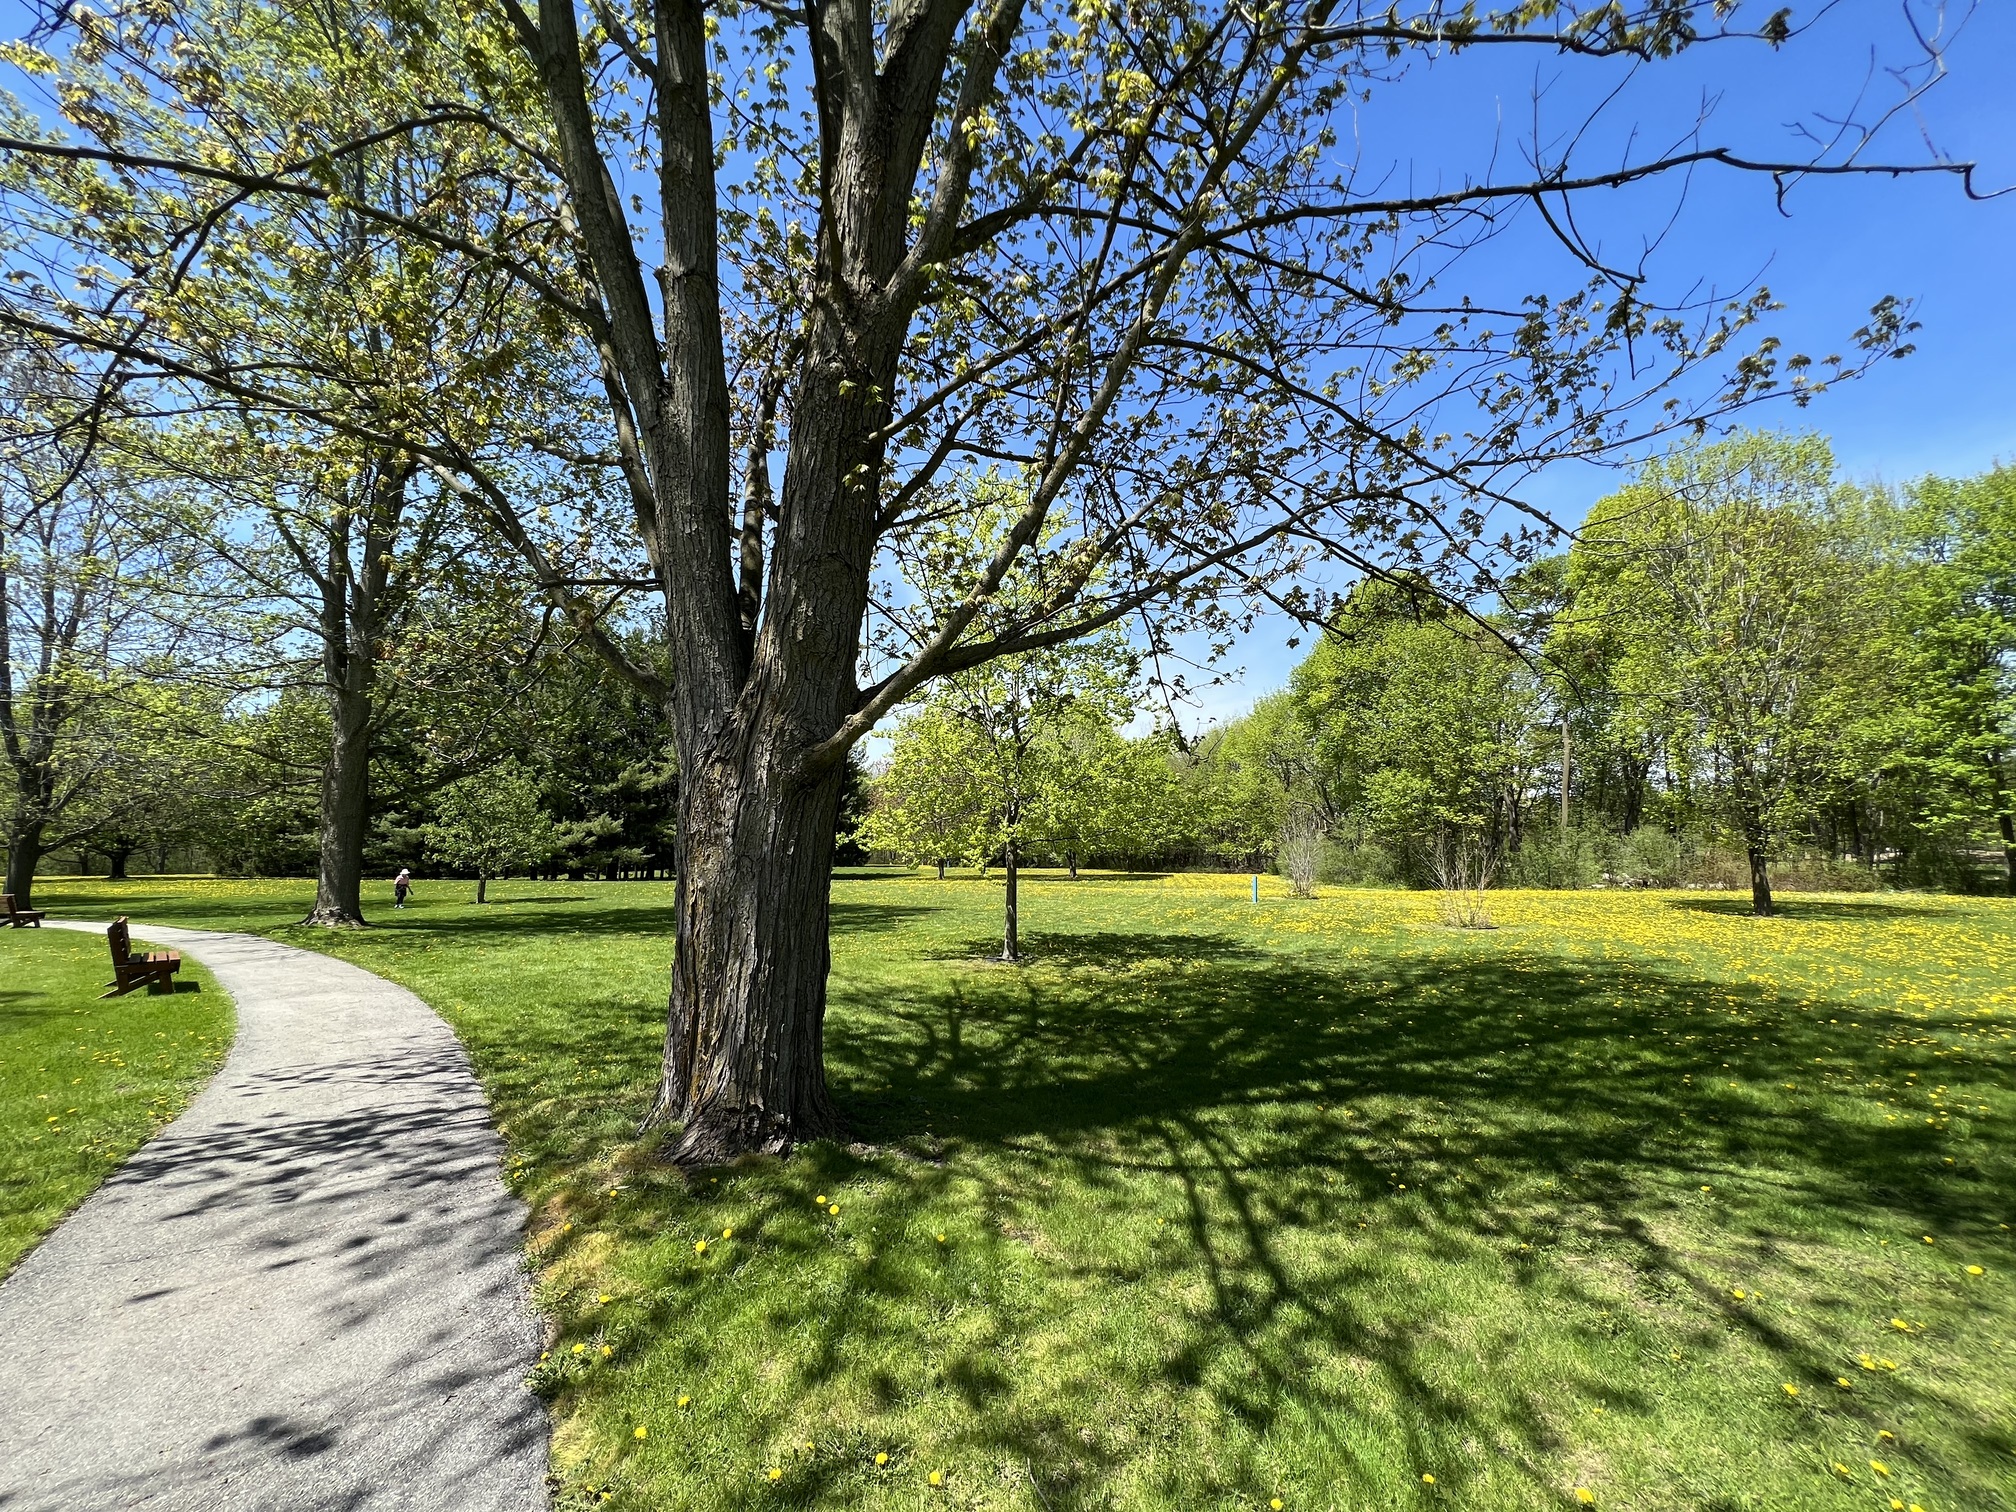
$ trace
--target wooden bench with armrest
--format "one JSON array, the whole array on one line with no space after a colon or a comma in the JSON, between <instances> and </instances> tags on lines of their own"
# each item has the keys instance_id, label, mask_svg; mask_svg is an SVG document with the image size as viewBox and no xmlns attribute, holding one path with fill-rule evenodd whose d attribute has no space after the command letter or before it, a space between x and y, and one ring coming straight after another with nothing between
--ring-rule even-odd
<instances>
[{"instance_id":1,"label":"wooden bench with armrest","mask_svg":"<svg viewBox=\"0 0 2016 1512\"><path fill-rule=\"evenodd\" d=\"M123 995L141 986L174 991L173 977L182 966L179 951L158 951L136 954L132 951L127 918L121 915L108 929L107 934L116 978L101 998Z\"/></svg>"},{"instance_id":2,"label":"wooden bench with armrest","mask_svg":"<svg viewBox=\"0 0 2016 1512\"><path fill-rule=\"evenodd\" d=\"M10 893L0 893L0 913L4 915L10 927L20 928L33 926L39 928L46 915L44 911L16 908L14 895Z\"/></svg>"}]
</instances>

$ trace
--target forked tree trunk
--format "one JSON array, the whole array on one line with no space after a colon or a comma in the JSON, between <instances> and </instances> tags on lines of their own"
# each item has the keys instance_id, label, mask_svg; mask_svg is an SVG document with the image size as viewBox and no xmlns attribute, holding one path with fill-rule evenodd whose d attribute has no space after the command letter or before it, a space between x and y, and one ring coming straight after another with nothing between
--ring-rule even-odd
<instances>
[{"instance_id":1,"label":"forked tree trunk","mask_svg":"<svg viewBox=\"0 0 2016 1512\"><path fill-rule=\"evenodd\" d=\"M748 1154L787 1154L796 1142L838 1134L841 1124L827 1092L823 1060L830 882L843 767L808 780L794 774L769 741L736 742L747 766L708 762L681 785L675 957L660 1091L647 1124L683 1123L670 1156L684 1166L716 1165Z\"/></svg>"},{"instance_id":2,"label":"forked tree trunk","mask_svg":"<svg viewBox=\"0 0 2016 1512\"><path fill-rule=\"evenodd\" d=\"M1771 917L1774 910L1768 871L1768 860L1765 854L1759 847L1752 845L1747 849L1753 899L1753 915L1760 917Z\"/></svg>"},{"instance_id":3,"label":"forked tree trunk","mask_svg":"<svg viewBox=\"0 0 2016 1512\"><path fill-rule=\"evenodd\" d=\"M331 748L322 779L316 903L302 923L329 926L357 926L365 923L361 907L363 852L369 812L370 698L346 693L337 696Z\"/></svg>"}]
</instances>

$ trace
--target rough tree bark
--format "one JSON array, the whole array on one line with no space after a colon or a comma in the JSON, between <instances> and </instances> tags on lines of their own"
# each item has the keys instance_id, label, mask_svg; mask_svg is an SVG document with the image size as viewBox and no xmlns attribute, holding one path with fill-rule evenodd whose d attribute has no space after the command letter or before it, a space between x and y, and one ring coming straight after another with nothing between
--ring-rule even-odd
<instances>
[{"instance_id":1,"label":"rough tree bark","mask_svg":"<svg viewBox=\"0 0 2016 1512\"><path fill-rule=\"evenodd\" d=\"M373 731L370 693L340 686L332 691L332 740L322 776L320 802L317 889L315 903L303 923L326 926L353 926L365 923L361 905L363 848L369 822L369 770Z\"/></svg>"},{"instance_id":2,"label":"rough tree bark","mask_svg":"<svg viewBox=\"0 0 2016 1512\"><path fill-rule=\"evenodd\" d=\"M13 895L19 908L32 908L32 890L35 874L43 854L42 844L43 826L38 819L18 820L9 832L5 891Z\"/></svg>"},{"instance_id":3,"label":"rough tree bark","mask_svg":"<svg viewBox=\"0 0 2016 1512\"><path fill-rule=\"evenodd\" d=\"M1768 856L1757 844L1750 844L1746 849L1750 874L1753 905L1752 912L1756 917L1770 917L1775 913L1768 871Z\"/></svg>"},{"instance_id":4,"label":"rough tree bark","mask_svg":"<svg viewBox=\"0 0 2016 1512\"><path fill-rule=\"evenodd\" d=\"M1004 856L1005 883L1004 941L1001 959L1006 963L1019 963L1019 897L1018 893L1019 867L1018 847L1012 837L1006 842Z\"/></svg>"}]
</instances>

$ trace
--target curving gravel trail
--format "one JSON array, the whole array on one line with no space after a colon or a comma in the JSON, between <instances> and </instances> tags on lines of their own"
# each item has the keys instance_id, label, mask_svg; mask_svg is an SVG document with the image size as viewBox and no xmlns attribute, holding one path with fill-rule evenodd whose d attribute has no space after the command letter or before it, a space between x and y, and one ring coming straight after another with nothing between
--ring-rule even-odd
<instances>
[{"instance_id":1,"label":"curving gravel trail","mask_svg":"<svg viewBox=\"0 0 2016 1512\"><path fill-rule=\"evenodd\" d=\"M134 934L199 958L237 1003L237 1035L224 1065L183 1116L145 1145L0 1285L0 1510L81 1512L125 1508L276 1512L377 1509L530 1512L546 1507L547 1416L524 1384L540 1344L520 1252L523 1211L499 1177L500 1143L462 1049L447 1025L411 992L333 958L251 936L138 926ZM130 1013L147 1013L144 991L118 1001Z\"/></svg>"}]
</instances>

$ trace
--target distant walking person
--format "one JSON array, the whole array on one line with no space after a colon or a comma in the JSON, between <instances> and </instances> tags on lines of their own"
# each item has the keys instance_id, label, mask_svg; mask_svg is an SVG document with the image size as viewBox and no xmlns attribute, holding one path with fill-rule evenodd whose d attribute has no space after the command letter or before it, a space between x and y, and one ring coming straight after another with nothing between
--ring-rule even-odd
<instances>
[{"instance_id":1,"label":"distant walking person","mask_svg":"<svg viewBox=\"0 0 2016 1512\"><path fill-rule=\"evenodd\" d=\"M402 867L394 879L395 901L395 908L403 910L408 895L411 889L410 873L408 869Z\"/></svg>"}]
</instances>

